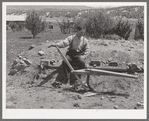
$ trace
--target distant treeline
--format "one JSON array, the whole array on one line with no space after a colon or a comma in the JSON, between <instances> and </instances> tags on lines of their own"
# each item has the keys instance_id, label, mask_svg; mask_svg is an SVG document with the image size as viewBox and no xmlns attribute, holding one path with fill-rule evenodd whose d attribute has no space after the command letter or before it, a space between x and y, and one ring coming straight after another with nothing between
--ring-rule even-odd
<instances>
[{"instance_id":1,"label":"distant treeline","mask_svg":"<svg viewBox=\"0 0 149 121\"><path fill-rule=\"evenodd\" d=\"M134 35L132 39L138 40L139 39L144 39L144 20L141 18L137 19L133 19L127 18L124 16L113 17L109 16L105 10L100 10L96 11L93 11L89 13L85 14L87 13L82 14L81 17L78 17L74 18L73 22L69 22L71 21L68 19L61 22L57 21L59 25L61 32L64 34L70 33L70 31L75 32L75 28L80 24L84 24L86 27L86 35L92 38L99 39L97 38L114 39L114 40L123 39L128 40L130 36L130 33L135 29ZM48 28L49 30L49 25L52 25L49 23L41 20L39 14L34 11L25 19L27 20L23 23L24 22L11 22L8 24L6 25L8 26L14 31L22 30L24 28L30 29L34 35L34 38L39 32L43 31L44 31ZM33 27L33 29L32 26L38 26L38 28ZM41 28L40 31L39 30L39 28Z\"/></svg>"},{"instance_id":2,"label":"distant treeline","mask_svg":"<svg viewBox=\"0 0 149 121\"><path fill-rule=\"evenodd\" d=\"M144 7L142 6L126 6L124 7L117 7L104 9L108 15L112 17L117 16L124 16L128 18L144 18ZM52 17L50 18L57 17L61 17L59 16L66 17L70 17L68 18L74 17L78 15L82 17L82 14L87 14L93 11L97 11L100 9L83 9L85 10L77 9L79 10L75 9L74 10L70 9L66 9L56 10L44 9L36 12L39 14L37 15L41 16ZM18 10L14 11L10 11L6 13L8 14L18 15L25 14L30 14L30 10L23 11L21 10Z\"/></svg>"}]
</instances>

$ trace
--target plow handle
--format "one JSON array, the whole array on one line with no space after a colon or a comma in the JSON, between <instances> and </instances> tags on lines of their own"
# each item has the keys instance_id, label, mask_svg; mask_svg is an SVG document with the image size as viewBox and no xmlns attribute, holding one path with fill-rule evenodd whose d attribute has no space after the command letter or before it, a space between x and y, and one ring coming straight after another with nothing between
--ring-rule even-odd
<instances>
[{"instance_id":1,"label":"plow handle","mask_svg":"<svg viewBox=\"0 0 149 121\"><path fill-rule=\"evenodd\" d=\"M73 67L71 65L67 59L63 54L59 48L59 47L55 45L52 45L47 48L54 47L58 50L58 51L61 56L70 69L72 71L74 71ZM78 75L74 74L77 79L81 84L85 89L85 86L80 79Z\"/></svg>"}]
</instances>

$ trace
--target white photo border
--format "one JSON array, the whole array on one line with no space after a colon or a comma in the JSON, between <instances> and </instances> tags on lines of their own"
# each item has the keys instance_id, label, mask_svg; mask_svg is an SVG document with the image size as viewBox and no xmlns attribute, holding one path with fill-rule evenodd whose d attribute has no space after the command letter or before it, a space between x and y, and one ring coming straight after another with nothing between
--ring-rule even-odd
<instances>
[{"instance_id":1,"label":"white photo border","mask_svg":"<svg viewBox=\"0 0 149 121\"><path fill-rule=\"evenodd\" d=\"M2 54L2 103L2 118L5 119L146 119L147 117L147 3L145 2L91 2L78 2L80 3L74 2L3 2L2 5ZM36 5L49 5L47 4L52 5L96 5L100 4L101 6L106 5L114 6L115 5L119 5L126 6L131 5L144 6L144 21L145 19L144 26L144 109L140 110L121 110L93 109L6 109L6 6L9 5Z\"/></svg>"}]
</instances>

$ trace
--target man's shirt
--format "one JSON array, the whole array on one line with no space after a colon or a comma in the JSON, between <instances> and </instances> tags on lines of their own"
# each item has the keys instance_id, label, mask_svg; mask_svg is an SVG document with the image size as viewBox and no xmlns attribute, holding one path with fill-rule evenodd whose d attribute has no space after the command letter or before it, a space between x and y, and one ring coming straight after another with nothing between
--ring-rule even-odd
<instances>
[{"instance_id":1,"label":"man's shirt","mask_svg":"<svg viewBox=\"0 0 149 121\"><path fill-rule=\"evenodd\" d=\"M81 38L79 38L75 35L72 35L68 37L64 40L56 44L59 48L64 48L68 46L69 46L69 49L72 49L78 52L84 51L84 55L88 55L89 53L90 48L89 50L89 44L87 39L85 37L81 36Z\"/></svg>"}]
</instances>

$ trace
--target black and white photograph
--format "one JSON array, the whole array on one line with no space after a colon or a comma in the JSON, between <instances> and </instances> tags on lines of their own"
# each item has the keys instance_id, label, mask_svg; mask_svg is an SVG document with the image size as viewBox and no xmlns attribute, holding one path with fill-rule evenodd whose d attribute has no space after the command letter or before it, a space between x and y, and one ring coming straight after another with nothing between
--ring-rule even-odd
<instances>
[{"instance_id":1,"label":"black and white photograph","mask_svg":"<svg viewBox=\"0 0 149 121\"><path fill-rule=\"evenodd\" d=\"M146 119L147 117L147 2L2 2L2 9L2 63L2 118L5 119Z\"/></svg>"}]
</instances>

